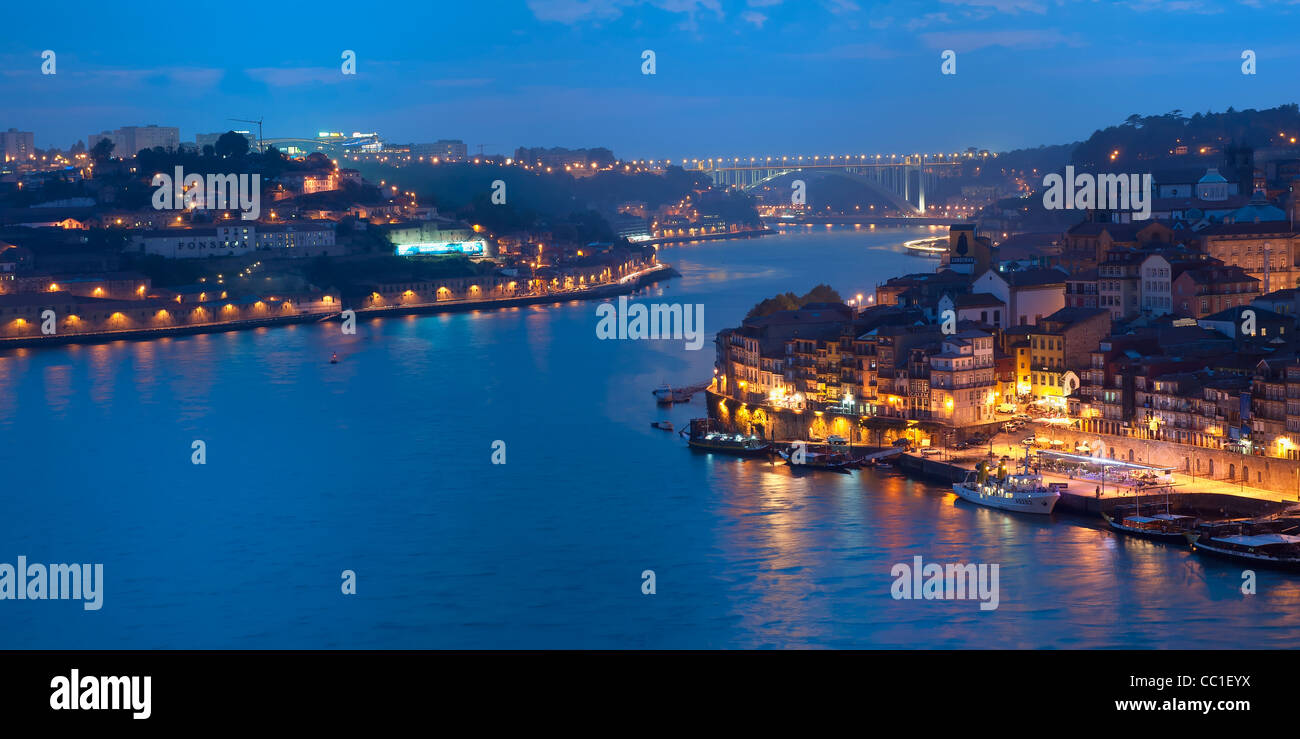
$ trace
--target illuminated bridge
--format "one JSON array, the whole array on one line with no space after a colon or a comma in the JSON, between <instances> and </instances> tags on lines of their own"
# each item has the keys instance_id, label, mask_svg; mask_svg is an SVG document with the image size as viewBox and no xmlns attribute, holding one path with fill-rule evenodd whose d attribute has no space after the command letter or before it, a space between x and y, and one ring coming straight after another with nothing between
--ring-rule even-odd
<instances>
[{"instance_id":1,"label":"illuminated bridge","mask_svg":"<svg viewBox=\"0 0 1300 739\"><path fill-rule=\"evenodd\" d=\"M369 152L376 152L382 149L382 143L376 133L367 133L355 132L350 135L332 132L321 132L317 137L296 137L268 138L261 140L264 146L274 145L281 151L296 149L304 153L311 153L317 151L333 155Z\"/></svg>"},{"instance_id":2,"label":"illuminated bridge","mask_svg":"<svg viewBox=\"0 0 1300 739\"><path fill-rule=\"evenodd\" d=\"M809 179L833 174L852 178L867 186L873 193L903 212L924 213L926 206L926 192L934 190L940 178L947 173L956 174L956 168L973 158L973 154L955 155L902 155L873 155L783 156L720 158L678 160L676 165L689 170L706 172L716 185L750 190L789 174L803 174ZM654 160L642 163L652 167L673 165L672 160Z\"/></svg>"}]
</instances>

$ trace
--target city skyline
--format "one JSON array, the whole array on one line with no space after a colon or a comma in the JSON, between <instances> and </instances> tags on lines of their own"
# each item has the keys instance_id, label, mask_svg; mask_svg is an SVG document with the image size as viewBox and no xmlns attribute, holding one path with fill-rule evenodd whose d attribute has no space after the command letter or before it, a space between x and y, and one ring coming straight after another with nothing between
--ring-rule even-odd
<instances>
[{"instance_id":1,"label":"city skyline","mask_svg":"<svg viewBox=\"0 0 1300 739\"><path fill-rule=\"evenodd\" d=\"M344 3L317 3L309 14L271 10L282 21L251 23L237 16L202 18L216 44L194 44L192 34L163 35L139 45L119 43L154 22L149 11L128 8L96 19L95 32L61 42L58 32L35 29L40 9L15 7L0 62L0 94L14 101L3 127L35 132L38 148L67 148L91 131L135 125L179 126L182 139L248 125L228 119L265 119L267 138L324 131L376 131L393 143L463 139L473 152L508 153L518 146L606 146L625 159L851 152L960 151L971 145L996 151L1077 141L1130 115L1269 107L1294 101L1284 72L1300 53L1284 46L1276 29L1298 16L1288 3L1041 3L1030 0L948 0L938 3L663 2L534 0L484 8L389 4L374 23L348 23L341 33L330 29L356 10ZM1135 25L1179 29L1178 36L1158 32L1136 40L1125 30ZM941 52L956 51L956 75L940 74ZM1257 74L1241 74L1241 53L1255 51ZM42 51L56 52L56 74L41 74ZM356 52L356 76L341 73L343 51ZM642 51L655 51L655 75L642 74Z\"/></svg>"}]
</instances>

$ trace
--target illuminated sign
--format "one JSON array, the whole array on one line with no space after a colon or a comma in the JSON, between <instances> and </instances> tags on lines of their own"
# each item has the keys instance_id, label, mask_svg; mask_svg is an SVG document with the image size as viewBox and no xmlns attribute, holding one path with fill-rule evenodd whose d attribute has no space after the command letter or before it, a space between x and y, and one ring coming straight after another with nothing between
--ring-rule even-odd
<instances>
[{"instance_id":1,"label":"illuminated sign","mask_svg":"<svg viewBox=\"0 0 1300 739\"><path fill-rule=\"evenodd\" d=\"M428 242L397 245L395 252L397 256L407 256L437 254L472 254L481 255L485 252L486 246L483 240L459 242Z\"/></svg>"}]
</instances>

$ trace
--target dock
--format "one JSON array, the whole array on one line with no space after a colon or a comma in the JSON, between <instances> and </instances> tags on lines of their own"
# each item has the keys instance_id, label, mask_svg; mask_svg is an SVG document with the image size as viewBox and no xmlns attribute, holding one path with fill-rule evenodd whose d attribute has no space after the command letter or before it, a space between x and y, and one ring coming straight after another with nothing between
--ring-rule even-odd
<instances>
[{"instance_id":1,"label":"dock","mask_svg":"<svg viewBox=\"0 0 1300 739\"><path fill-rule=\"evenodd\" d=\"M1108 487L1104 495L1097 495L1097 481L1077 479L1049 472L1041 472L1044 482L1065 484L1056 508L1084 515L1098 516L1103 512L1109 512L1119 505L1135 503L1163 505L1166 500L1175 508L1194 511L1226 518L1235 517L1251 517L1274 513L1296 505L1295 501L1280 500L1276 494L1261 497L1237 495L1208 484L1209 490L1151 494L1141 494L1128 487ZM927 480L946 485L963 480L980 457L961 457L950 460L940 460L917 454L905 453L898 455L897 464L901 470Z\"/></svg>"}]
</instances>

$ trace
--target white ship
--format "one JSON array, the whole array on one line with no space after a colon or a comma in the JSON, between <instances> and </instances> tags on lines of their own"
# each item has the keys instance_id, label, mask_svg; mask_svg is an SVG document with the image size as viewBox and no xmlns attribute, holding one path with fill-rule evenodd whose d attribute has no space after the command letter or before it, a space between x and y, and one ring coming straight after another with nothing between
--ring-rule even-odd
<instances>
[{"instance_id":1,"label":"white ship","mask_svg":"<svg viewBox=\"0 0 1300 739\"><path fill-rule=\"evenodd\" d=\"M954 483L953 490L958 497L973 503L1004 510L1040 514L1050 514L1060 497L1059 491L1044 485L1041 475L1030 472L1027 451L1022 465L1023 471L1019 473L990 475L985 463L981 462L962 482Z\"/></svg>"}]
</instances>

